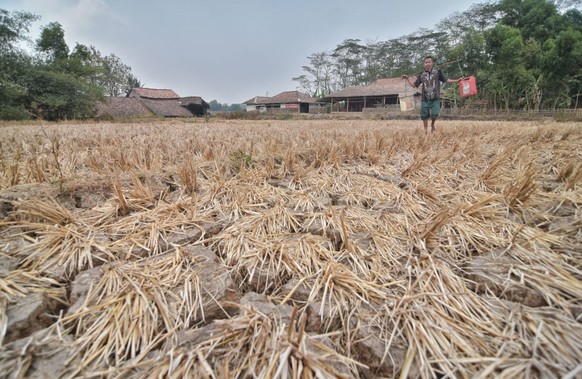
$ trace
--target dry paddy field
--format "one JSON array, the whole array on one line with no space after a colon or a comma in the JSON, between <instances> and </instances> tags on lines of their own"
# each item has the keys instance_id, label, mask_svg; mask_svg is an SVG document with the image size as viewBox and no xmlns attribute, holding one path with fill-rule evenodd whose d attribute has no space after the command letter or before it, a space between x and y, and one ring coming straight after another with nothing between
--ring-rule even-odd
<instances>
[{"instance_id":1,"label":"dry paddy field","mask_svg":"<svg viewBox=\"0 0 582 379\"><path fill-rule=\"evenodd\" d=\"M506 378L572 378L582 376L582 125L573 123L441 121L437 134L425 136L419 121L290 120L207 122L154 121L130 124L5 124L0 127L0 377L173 378L329 378L333 377Z\"/></svg>"}]
</instances>

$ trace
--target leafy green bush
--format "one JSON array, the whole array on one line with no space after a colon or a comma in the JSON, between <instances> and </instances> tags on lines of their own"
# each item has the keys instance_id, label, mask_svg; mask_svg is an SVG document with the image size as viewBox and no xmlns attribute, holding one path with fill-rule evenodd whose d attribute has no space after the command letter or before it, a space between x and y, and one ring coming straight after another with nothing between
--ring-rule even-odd
<instances>
[{"instance_id":1,"label":"leafy green bush","mask_svg":"<svg viewBox=\"0 0 582 379\"><path fill-rule=\"evenodd\" d=\"M31 118L30 112L27 112L24 106L7 106L0 108L0 119L5 120L16 120L18 121L23 120L27 120Z\"/></svg>"},{"instance_id":2,"label":"leafy green bush","mask_svg":"<svg viewBox=\"0 0 582 379\"><path fill-rule=\"evenodd\" d=\"M241 150L237 150L231 154L231 161L233 172L236 173L240 172L244 168L248 168L252 166L252 153L246 153Z\"/></svg>"}]
</instances>

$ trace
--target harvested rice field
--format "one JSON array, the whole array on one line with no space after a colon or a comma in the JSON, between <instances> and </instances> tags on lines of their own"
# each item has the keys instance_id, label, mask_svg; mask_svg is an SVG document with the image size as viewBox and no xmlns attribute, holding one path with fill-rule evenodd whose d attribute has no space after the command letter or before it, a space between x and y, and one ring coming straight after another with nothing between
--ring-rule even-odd
<instances>
[{"instance_id":1,"label":"harvested rice field","mask_svg":"<svg viewBox=\"0 0 582 379\"><path fill-rule=\"evenodd\" d=\"M425 135L420 120L305 120L209 121L200 120L107 124L4 124L0 128L0 377L169 378L574 378L582 375L582 126L576 123L465 121L439 120L437 133Z\"/></svg>"}]
</instances>

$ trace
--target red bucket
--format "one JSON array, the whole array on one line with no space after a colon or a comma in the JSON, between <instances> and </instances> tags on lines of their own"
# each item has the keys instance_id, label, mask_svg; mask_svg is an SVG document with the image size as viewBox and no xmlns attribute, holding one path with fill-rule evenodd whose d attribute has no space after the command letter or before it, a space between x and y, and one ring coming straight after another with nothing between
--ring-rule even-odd
<instances>
[{"instance_id":1,"label":"red bucket","mask_svg":"<svg viewBox=\"0 0 582 379\"><path fill-rule=\"evenodd\" d=\"M474 95L477 93L476 81L474 76L470 76L466 78L462 78L459 84L460 96L462 97L466 97Z\"/></svg>"}]
</instances>

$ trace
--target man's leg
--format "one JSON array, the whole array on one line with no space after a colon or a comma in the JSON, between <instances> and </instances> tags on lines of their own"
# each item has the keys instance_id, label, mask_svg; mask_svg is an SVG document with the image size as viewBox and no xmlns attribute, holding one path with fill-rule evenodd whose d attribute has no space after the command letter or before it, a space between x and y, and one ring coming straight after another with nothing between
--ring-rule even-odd
<instances>
[{"instance_id":1,"label":"man's leg","mask_svg":"<svg viewBox=\"0 0 582 379\"><path fill-rule=\"evenodd\" d=\"M421 119L423 122L425 133L427 133L428 127L428 120L430 117L430 105L429 101L422 101L421 104L421 109L420 116L421 114Z\"/></svg>"},{"instance_id":2,"label":"man's leg","mask_svg":"<svg viewBox=\"0 0 582 379\"><path fill-rule=\"evenodd\" d=\"M435 123L440 114L440 98L439 100L438 98L433 100L430 109L431 107L431 132L435 132Z\"/></svg>"}]
</instances>

